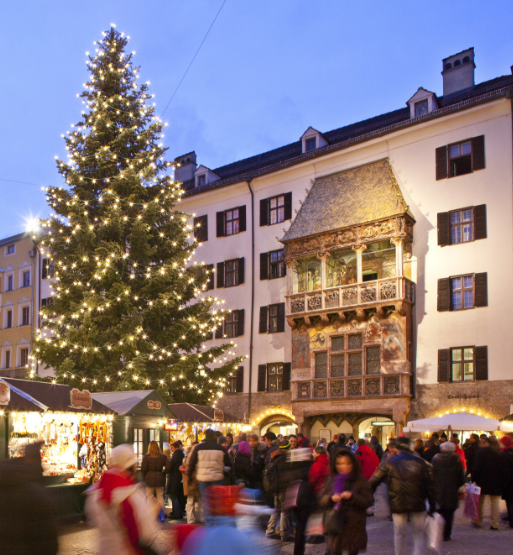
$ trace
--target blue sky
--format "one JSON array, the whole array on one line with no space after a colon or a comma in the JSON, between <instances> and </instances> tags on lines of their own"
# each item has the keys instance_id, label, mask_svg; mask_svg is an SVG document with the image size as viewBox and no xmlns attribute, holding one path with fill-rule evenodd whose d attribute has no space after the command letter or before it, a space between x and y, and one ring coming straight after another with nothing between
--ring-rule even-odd
<instances>
[{"instance_id":1,"label":"blue sky","mask_svg":"<svg viewBox=\"0 0 513 555\"><path fill-rule=\"evenodd\" d=\"M164 117L169 123L165 138L169 159L195 149L199 163L214 168L297 140L310 124L322 132L402 107L419 86L442 94L441 59L474 45L476 54L476 83L509 73L513 58L511 1L496 0L493 5L476 0L424 3L399 0L354 2L346 0L227 0L210 34ZM54 155L65 156L62 136L79 117L83 105L76 96L87 79L85 54L112 22L131 37L130 50L135 50L142 80L149 80L157 103L157 114L163 110L224 0L115 0L63 1L22 0L3 4L0 25L1 78L0 99L0 239L21 232L30 216L44 217L48 212L40 186L62 184L55 167Z\"/></svg>"}]
</instances>

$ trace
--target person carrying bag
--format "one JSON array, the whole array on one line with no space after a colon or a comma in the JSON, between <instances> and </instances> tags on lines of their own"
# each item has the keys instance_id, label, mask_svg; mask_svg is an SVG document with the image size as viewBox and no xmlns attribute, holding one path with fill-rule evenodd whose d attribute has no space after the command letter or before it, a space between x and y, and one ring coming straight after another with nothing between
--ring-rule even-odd
<instances>
[{"instance_id":1,"label":"person carrying bag","mask_svg":"<svg viewBox=\"0 0 513 555\"><path fill-rule=\"evenodd\" d=\"M328 543L327 550L333 555L341 555L345 551L350 555L356 555L361 551L365 550L367 545L366 520L366 510L373 504L373 494L367 481L361 476L358 462L354 454L350 450L342 449L335 454L331 461L331 475L327 480L320 496L320 505L327 508L324 518L325 531L328 535Z\"/></svg>"}]
</instances>

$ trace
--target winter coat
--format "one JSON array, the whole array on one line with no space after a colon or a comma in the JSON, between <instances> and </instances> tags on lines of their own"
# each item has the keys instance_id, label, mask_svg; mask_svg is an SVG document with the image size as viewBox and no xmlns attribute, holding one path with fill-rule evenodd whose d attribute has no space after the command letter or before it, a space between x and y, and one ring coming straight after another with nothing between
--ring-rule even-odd
<instances>
[{"instance_id":1,"label":"winter coat","mask_svg":"<svg viewBox=\"0 0 513 555\"><path fill-rule=\"evenodd\" d=\"M456 445L455 453L460 459L460 461L464 470L466 471L467 470L467 466L465 458L465 454L462 448L458 445Z\"/></svg>"},{"instance_id":2,"label":"winter coat","mask_svg":"<svg viewBox=\"0 0 513 555\"><path fill-rule=\"evenodd\" d=\"M469 445L464 451L467 464L467 468L469 475L473 475L477 454L480 448L478 442L474 442Z\"/></svg>"},{"instance_id":3,"label":"winter coat","mask_svg":"<svg viewBox=\"0 0 513 555\"><path fill-rule=\"evenodd\" d=\"M399 513L424 512L426 508L426 499L428 499L431 509L434 510L435 502L434 482L431 465L409 451L400 451L379 466L369 482L374 492L381 482L387 483L391 513Z\"/></svg>"},{"instance_id":4,"label":"winter coat","mask_svg":"<svg viewBox=\"0 0 513 555\"><path fill-rule=\"evenodd\" d=\"M478 486L481 487L481 495L501 496L502 492L502 468L500 454L496 452L490 447L480 447L476 457L473 475L472 477Z\"/></svg>"},{"instance_id":5,"label":"winter coat","mask_svg":"<svg viewBox=\"0 0 513 555\"><path fill-rule=\"evenodd\" d=\"M502 498L510 502L513 502L513 448L509 448L502 451L500 455L502 466Z\"/></svg>"},{"instance_id":6,"label":"winter coat","mask_svg":"<svg viewBox=\"0 0 513 555\"><path fill-rule=\"evenodd\" d=\"M367 545L366 520L366 509L372 505L373 501L373 495L371 489L367 480L361 476L355 478L346 480L344 487L344 491L352 491L352 496L350 499L341 501L340 514L342 525L342 533L338 535L328 535L328 550L334 555L341 554L343 550L349 553L354 553L365 550ZM320 500L320 504L325 507L331 508L335 505L331 499L333 492L333 476L329 476L321 493Z\"/></svg>"},{"instance_id":7,"label":"winter coat","mask_svg":"<svg viewBox=\"0 0 513 555\"><path fill-rule=\"evenodd\" d=\"M196 446L193 452L189 464L189 469L188 473L190 477L196 470L196 480L199 482L207 482L224 480L224 467L231 467L231 461L224 447L218 444L216 440L206 440Z\"/></svg>"},{"instance_id":8,"label":"winter coat","mask_svg":"<svg viewBox=\"0 0 513 555\"><path fill-rule=\"evenodd\" d=\"M243 482L247 485L255 481L255 474L253 470L253 465L252 465L250 456L237 450L232 467L232 476L233 482L237 485L239 481Z\"/></svg>"},{"instance_id":9,"label":"winter coat","mask_svg":"<svg viewBox=\"0 0 513 555\"><path fill-rule=\"evenodd\" d=\"M198 445L193 445L188 451L184 459L182 464L186 467L186 471L182 473L184 494L186 496L200 497L198 485L196 478L196 474L189 476L189 464L192 453L197 446Z\"/></svg>"},{"instance_id":10,"label":"winter coat","mask_svg":"<svg viewBox=\"0 0 513 555\"><path fill-rule=\"evenodd\" d=\"M373 475L379 464L379 459L376 453L367 445L363 445L358 447L356 454L358 461L360 465L360 472L363 477L368 480Z\"/></svg>"},{"instance_id":11,"label":"winter coat","mask_svg":"<svg viewBox=\"0 0 513 555\"><path fill-rule=\"evenodd\" d=\"M185 455L183 449L176 449L172 454L171 459L169 465L169 470L168 491L169 495L181 496L183 491L182 478L182 472L178 469L182 466Z\"/></svg>"},{"instance_id":12,"label":"winter coat","mask_svg":"<svg viewBox=\"0 0 513 555\"><path fill-rule=\"evenodd\" d=\"M86 491L85 511L88 522L99 529L99 538L98 555L145 555L142 546L149 546L154 540L158 531L156 516L160 506L152 500L148 499L143 488L118 467L113 467L103 474L101 479Z\"/></svg>"},{"instance_id":13,"label":"winter coat","mask_svg":"<svg viewBox=\"0 0 513 555\"><path fill-rule=\"evenodd\" d=\"M433 445L425 450L422 455L424 460L430 463L431 463L433 458L436 454L440 453L440 447L437 445Z\"/></svg>"},{"instance_id":14,"label":"winter coat","mask_svg":"<svg viewBox=\"0 0 513 555\"><path fill-rule=\"evenodd\" d=\"M441 509L450 510L455 510L458 508L459 494L459 488L465 484L465 473L459 456L452 453L439 453L432 460L436 502Z\"/></svg>"},{"instance_id":15,"label":"winter coat","mask_svg":"<svg viewBox=\"0 0 513 555\"><path fill-rule=\"evenodd\" d=\"M143 457L141 468L141 473L144 481L147 487L164 487L166 483L166 474L169 470L169 461L163 453L157 457L153 457L148 454Z\"/></svg>"},{"instance_id":16,"label":"winter coat","mask_svg":"<svg viewBox=\"0 0 513 555\"><path fill-rule=\"evenodd\" d=\"M330 473L330 465L329 460L326 454L319 455L310 468L308 478L310 486L315 494L319 494L324 486L326 480Z\"/></svg>"},{"instance_id":17,"label":"winter coat","mask_svg":"<svg viewBox=\"0 0 513 555\"><path fill-rule=\"evenodd\" d=\"M0 462L0 553L16 555L55 555L58 551L57 530L52 505L46 489L41 483L43 470L40 464L26 462L24 458L7 459Z\"/></svg>"}]
</instances>

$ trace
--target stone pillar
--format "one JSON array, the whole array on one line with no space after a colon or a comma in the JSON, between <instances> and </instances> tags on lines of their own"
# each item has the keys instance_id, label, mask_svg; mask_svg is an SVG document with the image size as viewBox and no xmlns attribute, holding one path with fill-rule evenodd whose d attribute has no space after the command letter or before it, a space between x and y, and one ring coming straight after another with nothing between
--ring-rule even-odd
<instances>
[{"instance_id":1,"label":"stone pillar","mask_svg":"<svg viewBox=\"0 0 513 555\"><path fill-rule=\"evenodd\" d=\"M403 263L404 239L403 238L393 238L390 242L396 246L396 276L401 278L404 274Z\"/></svg>"},{"instance_id":2,"label":"stone pillar","mask_svg":"<svg viewBox=\"0 0 513 555\"><path fill-rule=\"evenodd\" d=\"M293 287L294 271L296 265L296 261L295 259L291 259L291 260L286 261L286 266L287 270L286 279L287 280L286 285L287 289L286 294L289 295L294 293Z\"/></svg>"},{"instance_id":3,"label":"stone pillar","mask_svg":"<svg viewBox=\"0 0 513 555\"><path fill-rule=\"evenodd\" d=\"M321 289L325 289L327 286L327 260L330 255L329 253L324 253L326 254L319 254L318 253L317 258L321 260Z\"/></svg>"},{"instance_id":4,"label":"stone pillar","mask_svg":"<svg viewBox=\"0 0 513 555\"><path fill-rule=\"evenodd\" d=\"M352 247L352 248L356 253L357 257L356 262L357 260L357 283L362 283L363 281L363 270L362 257L363 251L368 247L365 245L357 245Z\"/></svg>"}]
</instances>

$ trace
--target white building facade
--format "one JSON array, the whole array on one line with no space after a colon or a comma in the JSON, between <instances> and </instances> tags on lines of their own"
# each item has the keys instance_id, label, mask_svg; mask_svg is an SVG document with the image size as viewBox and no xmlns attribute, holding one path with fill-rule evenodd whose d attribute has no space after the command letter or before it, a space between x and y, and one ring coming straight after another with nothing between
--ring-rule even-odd
<instances>
[{"instance_id":1,"label":"white building facade","mask_svg":"<svg viewBox=\"0 0 513 555\"><path fill-rule=\"evenodd\" d=\"M472 48L443 60L444 97L420 88L402 109L323 134L310 127L296 143L213 170L197 165L195 152L179 157L176 176L186 191L180 208L201 224L198 259L215 268L212 293L233 310L222 332L235 340L238 355L249 355L218 405L264 431L272 427L287 430L297 425L314 439L340 432L352 434L377 433L383 439L400 430L407 420L437 415L448 410L465 408L497 418L508 416L513 399L512 343L506 317L513 302L506 294L513 264L512 75L474 85L474 53Z\"/></svg>"}]
</instances>

